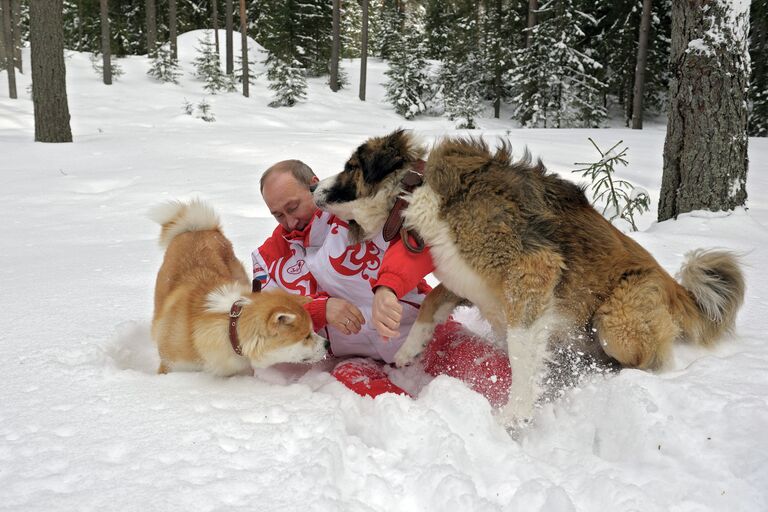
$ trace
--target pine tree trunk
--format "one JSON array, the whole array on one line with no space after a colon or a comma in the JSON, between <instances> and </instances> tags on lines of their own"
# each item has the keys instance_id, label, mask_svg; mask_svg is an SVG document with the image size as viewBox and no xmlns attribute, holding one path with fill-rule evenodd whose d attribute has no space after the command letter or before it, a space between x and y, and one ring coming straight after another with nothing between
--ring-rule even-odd
<instances>
[{"instance_id":1,"label":"pine tree trunk","mask_svg":"<svg viewBox=\"0 0 768 512\"><path fill-rule=\"evenodd\" d=\"M529 0L528 15L528 22L527 24L528 30L526 33L526 47L530 47L531 41L531 29L537 24L536 17L536 10L538 10L538 0Z\"/></svg>"},{"instance_id":2,"label":"pine tree trunk","mask_svg":"<svg viewBox=\"0 0 768 512\"><path fill-rule=\"evenodd\" d=\"M3 18L3 4L2 0L0 0L0 71L5 70L5 62L6 58L5 53L5 18Z\"/></svg>"},{"instance_id":3,"label":"pine tree trunk","mask_svg":"<svg viewBox=\"0 0 768 512\"><path fill-rule=\"evenodd\" d=\"M333 0L332 5L333 14L332 23L332 44L330 70L330 87L333 92L337 92L339 89L338 72L340 48L340 0Z\"/></svg>"},{"instance_id":4,"label":"pine tree trunk","mask_svg":"<svg viewBox=\"0 0 768 512\"><path fill-rule=\"evenodd\" d=\"M495 62L494 65L495 68L493 89L495 98L493 103L494 113L494 118L500 118L500 111L502 91L502 68L503 62ZM498 57L500 54L499 44L500 46L500 39L498 35L502 30L502 0L496 0L495 5L495 11L496 11L494 31L496 35L494 37L495 53Z\"/></svg>"},{"instance_id":5,"label":"pine tree trunk","mask_svg":"<svg viewBox=\"0 0 768 512\"><path fill-rule=\"evenodd\" d=\"M171 54L172 60L178 60L177 35L177 9L176 0L168 0L169 16L169 33Z\"/></svg>"},{"instance_id":6,"label":"pine tree trunk","mask_svg":"<svg viewBox=\"0 0 768 512\"><path fill-rule=\"evenodd\" d=\"M218 16L218 0L212 0L212 24L214 32L215 48L218 56L220 52L220 45L218 29L219 29Z\"/></svg>"},{"instance_id":7,"label":"pine tree trunk","mask_svg":"<svg viewBox=\"0 0 768 512\"><path fill-rule=\"evenodd\" d=\"M77 3L78 20L77 25L78 34L77 51L83 51L84 30L83 29L83 11L82 0L78 0Z\"/></svg>"},{"instance_id":8,"label":"pine tree trunk","mask_svg":"<svg viewBox=\"0 0 768 512\"><path fill-rule=\"evenodd\" d=\"M366 97L367 64L368 42L368 0L362 0L361 6L362 10L361 44L361 65L360 74L359 97L361 101L365 101Z\"/></svg>"},{"instance_id":9,"label":"pine tree trunk","mask_svg":"<svg viewBox=\"0 0 768 512\"><path fill-rule=\"evenodd\" d=\"M232 0L225 0L225 9L226 47L226 74L231 75L234 71L233 42L233 7Z\"/></svg>"},{"instance_id":10,"label":"pine tree trunk","mask_svg":"<svg viewBox=\"0 0 768 512\"><path fill-rule=\"evenodd\" d=\"M103 73L103 83L106 85L112 85L111 62L111 53L110 32L108 10L108 0L100 0L101 42Z\"/></svg>"},{"instance_id":11,"label":"pine tree trunk","mask_svg":"<svg viewBox=\"0 0 768 512\"><path fill-rule=\"evenodd\" d=\"M748 164L746 127L747 119L746 91L748 86L749 70L747 54L748 6L741 6L747 13L729 12L740 6L724 0L700 0L672 2L672 21L670 105L664 153L664 166L658 213L658 221L677 217L681 213L702 209L714 211L730 210L746 203L746 181Z\"/></svg>"},{"instance_id":12,"label":"pine tree trunk","mask_svg":"<svg viewBox=\"0 0 768 512\"><path fill-rule=\"evenodd\" d=\"M12 25L14 56L15 65L19 72L23 74L22 57L21 49L22 45L21 36L21 9L20 0L12 0L11 3Z\"/></svg>"},{"instance_id":13,"label":"pine tree trunk","mask_svg":"<svg viewBox=\"0 0 768 512\"><path fill-rule=\"evenodd\" d=\"M34 107L35 133L35 142L72 142L72 138L66 89L64 51L63 21L62 17L63 7L62 0L30 1L30 27L31 63L33 87L32 96Z\"/></svg>"},{"instance_id":14,"label":"pine tree trunk","mask_svg":"<svg viewBox=\"0 0 768 512\"><path fill-rule=\"evenodd\" d=\"M2 0L2 9L3 35L6 51L5 67L8 77L9 98L13 99L17 99L17 92L15 74L15 68L13 60L14 51L13 50L13 42L11 24L11 13L10 0Z\"/></svg>"},{"instance_id":15,"label":"pine tree trunk","mask_svg":"<svg viewBox=\"0 0 768 512\"><path fill-rule=\"evenodd\" d=\"M247 19L245 4L245 0L240 0L240 22L242 55L242 77L243 95L247 98L249 95L249 77L248 52Z\"/></svg>"},{"instance_id":16,"label":"pine tree trunk","mask_svg":"<svg viewBox=\"0 0 768 512\"><path fill-rule=\"evenodd\" d=\"M156 6L156 0L146 0L146 6L145 4L146 14L147 36L147 51L148 55L153 57L156 55L157 45L157 29Z\"/></svg>"},{"instance_id":17,"label":"pine tree trunk","mask_svg":"<svg viewBox=\"0 0 768 512\"><path fill-rule=\"evenodd\" d=\"M3 10L4 1L0 0L0 70L4 70L6 65L6 59L7 57L5 49L5 31L4 8Z\"/></svg>"},{"instance_id":18,"label":"pine tree trunk","mask_svg":"<svg viewBox=\"0 0 768 512\"><path fill-rule=\"evenodd\" d=\"M643 121L643 105L644 85L646 68L648 44L652 6L652 0L643 0L643 4L638 46L637 60L635 72L634 93L632 112L632 129L642 129Z\"/></svg>"}]
</instances>

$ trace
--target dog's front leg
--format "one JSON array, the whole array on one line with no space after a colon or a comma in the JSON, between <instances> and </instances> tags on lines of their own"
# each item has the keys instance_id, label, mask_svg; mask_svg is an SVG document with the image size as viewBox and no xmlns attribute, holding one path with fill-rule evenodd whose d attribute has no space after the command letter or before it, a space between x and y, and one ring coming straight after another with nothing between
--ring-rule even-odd
<instances>
[{"instance_id":1,"label":"dog's front leg","mask_svg":"<svg viewBox=\"0 0 768 512\"><path fill-rule=\"evenodd\" d=\"M521 427L532 418L534 406L541 393L541 381L546 365L549 337L555 332L560 331L562 322L556 313L554 290L560 278L563 265L558 255L543 251L520 259L516 262L518 273L510 272L505 286L507 329L506 337L512 375L512 383L508 402L501 412L501 418L505 424ZM526 271L519 272L520 267Z\"/></svg>"},{"instance_id":2,"label":"dog's front leg","mask_svg":"<svg viewBox=\"0 0 768 512\"><path fill-rule=\"evenodd\" d=\"M444 285L440 284L427 295L422 304L416 321L410 331L406 340L395 355L395 363L399 368L412 362L414 358L420 354L431 339L436 325L445 322L456 307L467 301L449 290Z\"/></svg>"},{"instance_id":3,"label":"dog's front leg","mask_svg":"<svg viewBox=\"0 0 768 512\"><path fill-rule=\"evenodd\" d=\"M532 417L535 404L541 393L541 380L546 368L548 340L552 331L554 316L546 312L527 327L520 326L510 327L507 332L507 342L512 378L508 403L499 413L503 424L521 427Z\"/></svg>"}]
</instances>

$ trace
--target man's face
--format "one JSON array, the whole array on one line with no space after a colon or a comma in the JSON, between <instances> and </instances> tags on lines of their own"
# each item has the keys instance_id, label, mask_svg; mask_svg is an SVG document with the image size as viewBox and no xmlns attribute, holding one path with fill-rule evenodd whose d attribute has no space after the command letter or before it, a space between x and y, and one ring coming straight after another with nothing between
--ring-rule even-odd
<instances>
[{"instance_id":1,"label":"man's face","mask_svg":"<svg viewBox=\"0 0 768 512\"><path fill-rule=\"evenodd\" d=\"M262 196L271 213L281 226L287 231L302 230L309 224L316 209L312 193L306 186L298 182L290 172L277 172L270 175L263 185ZM312 183L316 183L318 179L314 177Z\"/></svg>"}]
</instances>

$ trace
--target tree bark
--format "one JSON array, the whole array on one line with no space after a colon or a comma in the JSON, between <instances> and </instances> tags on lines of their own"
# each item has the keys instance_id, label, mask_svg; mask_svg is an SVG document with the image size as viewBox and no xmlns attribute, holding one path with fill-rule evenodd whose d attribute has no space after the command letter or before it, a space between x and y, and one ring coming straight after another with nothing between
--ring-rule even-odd
<instances>
[{"instance_id":1,"label":"tree bark","mask_svg":"<svg viewBox=\"0 0 768 512\"><path fill-rule=\"evenodd\" d=\"M157 28L156 5L156 0L146 0L145 8L146 12L147 38L147 51L148 55L153 57L156 55L157 45Z\"/></svg>"},{"instance_id":2,"label":"tree bark","mask_svg":"<svg viewBox=\"0 0 768 512\"><path fill-rule=\"evenodd\" d=\"M21 50L22 46L21 35L21 30L20 26L21 22L21 6L19 0L11 0L11 5L12 25L11 25L14 54L14 59L15 65L19 72L23 74L22 58L22 54Z\"/></svg>"},{"instance_id":3,"label":"tree bark","mask_svg":"<svg viewBox=\"0 0 768 512\"><path fill-rule=\"evenodd\" d=\"M672 21L670 105L664 153L664 165L657 220L662 221L693 210L730 210L745 204L748 161L747 114L746 93L750 77L747 53L748 5L745 13L730 12L737 5L721 0L697 0L672 2Z\"/></svg>"},{"instance_id":4,"label":"tree bark","mask_svg":"<svg viewBox=\"0 0 768 512\"><path fill-rule=\"evenodd\" d=\"M103 83L106 85L112 85L111 62L110 29L108 11L108 0L100 0L101 30L102 65L103 67Z\"/></svg>"},{"instance_id":5,"label":"tree bark","mask_svg":"<svg viewBox=\"0 0 768 512\"><path fill-rule=\"evenodd\" d=\"M493 102L494 118L500 118L500 111L502 92L502 62L497 61L493 64L495 68L494 73L494 77L493 88L495 97ZM495 25L493 30L495 34L494 41L494 52L499 60L500 54L500 50L499 46L501 42L499 36L501 34L502 16L503 12L502 7L502 0L495 0L495 7L496 15L494 21Z\"/></svg>"},{"instance_id":6,"label":"tree bark","mask_svg":"<svg viewBox=\"0 0 768 512\"><path fill-rule=\"evenodd\" d=\"M173 60L178 60L177 33L177 9L176 0L168 0L169 14L169 32L171 55Z\"/></svg>"},{"instance_id":7,"label":"tree bark","mask_svg":"<svg viewBox=\"0 0 768 512\"><path fill-rule=\"evenodd\" d=\"M6 63L5 38L5 28L4 11L3 7L4 3L4 0L0 0L0 70L5 69Z\"/></svg>"},{"instance_id":8,"label":"tree bark","mask_svg":"<svg viewBox=\"0 0 768 512\"><path fill-rule=\"evenodd\" d=\"M337 92L339 89L338 73L340 46L340 0L333 0L332 5L332 44L330 70L330 87L333 92Z\"/></svg>"},{"instance_id":9,"label":"tree bark","mask_svg":"<svg viewBox=\"0 0 768 512\"><path fill-rule=\"evenodd\" d=\"M646 68L648 44L652 6L652 0L643 0L642 13L640 27L637 58L635 73L634 93L632 112L632 129L642 129L643 121L643 105L644 85Z\"/></svg>"},{"instance_id":10,"label":"tree bark","mask_svg":"<svg viewBox=\"0 0 768 512\"><path fill-rule=\"evenodd\" d=\"M538 0L529 0L527 29L526 36L526 47L530 47L531 41L531 30L537 23L536 12L538 9Z\"/></svg>"},{"instance_id":11,"label":"tree bark","mask_svg":"<svg viewBox=\"0 0 768 512\"><path fill-rule=\"evenodd\" d=\"M232 0L225 0L225 24L226 34L225 38L226 48L226 74L231 75L234 71L233 42L233 7Z\"/></svg>"},{"instance_id":12,"label":"tree bark","mask_svg":"<svg viewBox=\"0 0 768 512\"><path fill-rule=\"evenodd\" d=\"M247 18L245 4L245 0L240 0L240 20L242 55L242 80L243 94L245 97L249 97L249 78L248 47L247 24Z\"/></svg>"},{"instance_id":13,"label":"tree bark","mask_svg":"<svg viewBox=\"0 0 768 512\"><path fill-rule=\"evenodd\" d=\"M78 15L77 22L77 30L78 34L77 49L79 51L83 51L84 30L83 25L83 5L82 7L83 0L77 0L77 11Z\"/></svg>"},{"instance_id":14,"label":"tree bark","mask_svg":"<svg viewBox=\"0 0 768 512\"><path fill-rule=\"evenodd\" d=\"M218 56L220 52L220 43L218 29L219 29L218 16L218 0L212 0L212 24L214 32L215 48Z\"/></svg>"},{"instance_id":15,"label":"tree bark","mask_svg":"<svg viewBox=\"0 0 768 512\"><path fill-rule=\"evenodd\" d=\"M362 0L361 4L362 10L361 44L361 65L360 74L359 95L360 101L365 101L366 97L367 64L368 40L368 0Z\"/></svg>"},{"instance_id":16,"label":"tree bark","mask_svg":"<svg viewBox=\"0 0 768 512\"><path fill-rule=\"evenodd\" d=\"M11 24L11 15L10 0L2 0L2 15L3 29L2 33L4 42L5 52L5 60L4 64L8 77L9 98L13 99L17 99L17 92L15 74L13 43Z\"/></svg>"},{"instance_id":17,"label":"tree bark","mask_svg":"<svg viewBox=\"0 0 768 512\"><path fill-rule=\"evenodd\" d=\"M72 142L72 137L66 89L64 53L63 19L63 7L62 0L30 1L30 34L32 79L33 83L32 94L34 109L35 131L35 142Z\"/></svg>"}]
</instances>

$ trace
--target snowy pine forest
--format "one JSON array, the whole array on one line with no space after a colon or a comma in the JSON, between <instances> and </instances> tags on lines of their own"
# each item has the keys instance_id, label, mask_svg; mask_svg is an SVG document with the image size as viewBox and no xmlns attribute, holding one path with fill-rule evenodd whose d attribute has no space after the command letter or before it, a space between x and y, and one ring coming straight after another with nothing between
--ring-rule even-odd
<instances>
[{"instance_id":1,"label":"snowy pine forest","mask_svg":"<svg viewBox=\"0 0 768 512\"><path fill-rule=\"evenodd\" d=\"M0 512L111 510L171 511L402 512L765 512L768 508L768 273L768 9L766 0L636 0L338 1L338 38L334 37L334 0L0 0L0 334ZM674 276L692 248L722 248L739 253L748 289L733 332L712 348L676 343L669 368L654 373L634 369L578 374L575 383L538 404L531 425L512 437L486 399L457 378L429 375L418 365L385 368L390 379L412 396L359 397L332 376L333 359L310 365L279 365L228 379L191 371L157 375L159 356L150 332L155 279L163 258L157 225L146 214L157 203L201 197L214 206L238 257L245 261L277 226L259 191L259 177L273 162L300 157L323 179L338 172L359 143L401 128L411 130L429 145L447 136L479 136L492 146L508 141L516 158L528 152L560 176L584 186L597 208ZM680 6L727 15L720 22L707 15L701 33L680 31ZM640 113L634 106L644 6L650 5ZM460 307L454 317L481 337L492 338L491 328L475 308ZM605 189L623 191L616 202L598 200Z\"/></svg>"},{"instance_id":2,"label":"snowy pine forest","mask_svg":"<svg viewBox=\"0 0 768 512\"><path fill-rule=\"evenodd\" d=\"M389 63L386 86L388 101L403 118L446 115L460 128L478 128L478 117L491 116L510 120L510 127L604 127L618 124L631 125L633 117L664 118L667 109L670 74L671 0L646 1L649 7L641 113L633 113L639 34L643 18L643 0L446 0L378 0L365 2L366 56L381 58ZM332 59L359 59L362 51L363 1L339 0L339 52L333 53L333 0L268 0L244 3L246 32L266 50L267 73L249 80L267 80L273 93L272 106L286 108L306 99L307 78L330 76ZM150 53L157 59L156 67L173 68L173 58L169 49L171 26L176 34L196 29L243 25L237 2L201 0L112 0L106 3L114 68L119 74L119 57ZM751 0L749 49L752 69L749 99L749 133L753 136L768 136L768 1ZM66 49L103 53L100 2L95 0L64 1L63 18ZM225 76L211 76L211 92L234 90L234 80L241 80L242 56L228 57ZM18 5L19 38L28 38L28 1L10 0ZM337 78L339 87L349 87L349 77L342 72ZM173 74L157 74L159 79L172 80ZM214 41L201 41L201 53ZM261 56L250 56L250 67Z\"/></svg>"}]
</instances>

